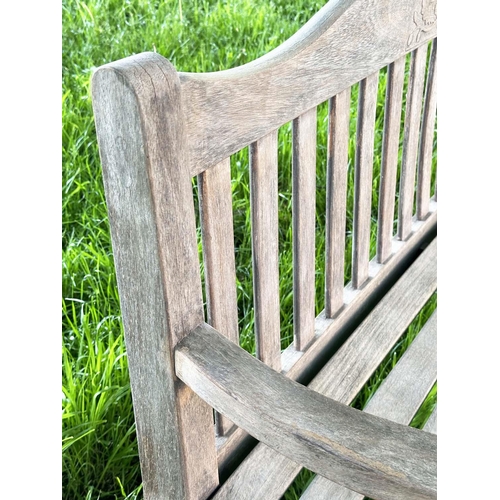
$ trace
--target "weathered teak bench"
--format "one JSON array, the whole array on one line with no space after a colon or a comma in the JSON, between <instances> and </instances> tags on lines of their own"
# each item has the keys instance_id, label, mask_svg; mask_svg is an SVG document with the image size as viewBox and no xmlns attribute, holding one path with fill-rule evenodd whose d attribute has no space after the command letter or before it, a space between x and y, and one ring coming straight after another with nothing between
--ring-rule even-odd
<instances>
[{"instance_id":1,"label":"weathered teak bench","mask_svg":"<svg viewBox=\"0 0 500 500\"><path fill-rule=\"evenodd\" d=\"M141 54L101 67L93 77L93 99L127 344L145 498L152 499L279 499L303 466L317 473L302 499L342 498L419 499L436 497L436 413L421 431L407 426L436 380L436 312L362 412L348 406L436 288L436 193L431 198L431 163L436 107L436 2L424 0L339 0L330 2L287 42L262 58L233 70L204 74L178 73L166 59L155 53ZM252 225L256 359L239 347L229 156L249 145ZM294 343L282 353L280 349L277 190L277 128L293 119ZM327 183L325 311L315 318L314 305L316 106L329 99ZM369 260L374 124L379 70L388 65L388 74L380 184L376 258ZM347 169L351 86L360 81L356 141L352 281L344 287ZM397 236L393 237L405 55L412 52L406 103L399 191ZM192 177L198 175L208 318L204 318ZM428 43L433 46L427 65Z\"/></svg>"}]
</instances>

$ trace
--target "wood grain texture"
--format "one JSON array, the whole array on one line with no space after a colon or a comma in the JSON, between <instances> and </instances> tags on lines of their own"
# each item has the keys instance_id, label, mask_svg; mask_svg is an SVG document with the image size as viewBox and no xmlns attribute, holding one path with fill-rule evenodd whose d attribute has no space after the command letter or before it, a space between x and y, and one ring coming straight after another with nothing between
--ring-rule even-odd
<instances>
[{"instance_id":1,"label":"wood grain texture","mask_svg":"<svg viewBox=\"0 0 500 500\"><path fill-rule=\"evenodd\" d=\"M307 373L310 367L321 360L325 350L331 352L332 347L342 342L351 331L349 327L351 321L362 313L367 301L371 297L380 295L380 290L384 289L387 283L415 258L419 248L436 230L437 212L437 205L431 201L431 216L424 221L414 221L412 238L404 242L394 239L393 244L395 251L394 256L384 265L378 264L374 258L370 263L370 279L365 287L360 290L348 285L345 290L345 307L333 318L327 318L323 310L317 317L315 323L315 340L311 343L306 351L297 351L293 343L282 352L282 373L294 380L301 380ZM219 470L224 471L239 454L240 446L245 444L249 437L247 433L241 429L237 429L227 438L223 438L218 441L218 456Z\"/></svg>"},{"instance_id":2,"label":"wood grain texture","mask_svg":"<svg viewBox=\"0 0 500 500\"><path fill-rule=\"evenodd\" d=\"M437 24L434 14L423 22L422 0L336 0L328 3L292 37L275 50L244 66L220 72L200 74L192 73L180 73L182 91L188 124L188 148L191 152L192 176L199 173L307 111L389 64L417 46L425 43L436 35Z\"/></svg>"},{"instance_id":3,"label":"wood grain texture","mask_svg":"<svg viewBox=\"0 0 500 500\"><path fill-rule=\"evenodd\" d=\"M398 226L398 237L402 240L408 239L411 231L415 186L416 163L419 144L420 124L427 52L427 45L423 45L413 51L411 57L411 63L406 102L403 145L403 151L399 193Z\"/></svg>"},{"instance_id":4,"label":"wood grain texture","mask_svg":"<svg viewBox=\"0 0 500 500\"><path fill-rule=\"evenodd\" d=\"M384 130L380 180L377 238L377 262L383 263L387 261L392 254L392 249L394 214L397 174L400 130L402 106L402 101L405 67L405 57L402 57L388 66L384 120Z\"/></svg>"},{"instance_id":5,"label":"wood grain texture","mask_svg":"<svg viewBox=\"0 0 500 500\"><path fill-rule=\"evenodd\" d=\"M374 131L378 84L378 71L359 83L359 93L358 116L356 146L355 167L354 219L353 226L352 282L353 288L361 288L365 283L369 275L371 215L374 139Z\"/></svg>"},{"instance_id":6,"label":"wood grain texture","mask_svg":"<svg viewBox=\"0 0 500 500\"><path fill-rule=\"evenodd\" d=\"M141 54L102 67L93 75L92 86L94 111L103 171L118 283L125 331L145 499L192 498L206 497L218 484L218 479L212 409L174 375L171 352L177 342L204 319L195 228L195 220L190 173L185 160L185 132L181 106L179 78L171 64L158 54Z\"/></svg>"},{"instance_id":7,"label":"wood grain texture","mask_svg":"<svg viewBox=\"0 0 500 500\"><path fill-rule=\"evenodd\" d=\"M416 206L418 219L423 221L429 212L430 188L432 169L432 161L435 121L437 108L437 38L433 40L429 64L425 96L418 164L417 191Z\"/></svg>"},{"instance_id":8,"label":"wood grain texture","mask_svg":"<svg viewBox=\"0 0 500 500\"><path fill-rule=\"evenodd\" d=\"M204 172L198 176L198 184L200 200L200 218L201 222L207 308L207 322L230 340L239 345L238 318L235 263L231 181L230 159L228 158L214 168ZM234 425L220 415L216 413L216 428L218 436L227 434Z\"/></svg>"},{"instance_id":9,"label":"wood grain texture","mask_svg":"<svg viewBox=\"0 0 500 500\"><path fill-rule=\"evenodd\" d=\"M293 316L294 340L297 350L303 351L314 337L315 315L315 241L316 217L316 125L317 119L316 108L313 108L292 121L292 207L293 229Z\"/></svg>"},{"instance_id":10,"label":"wood grain texture","mask_svg":"<svg viewBox=\"0 0 500 500\"><path fill-rule=\"evenodd\" d=\"M350 105L351 87L330 99L328 116L326 208L325 267L325 316L331 319L344 306L344 273L347 183L349 135Z\"/></svg>"},{"instance_id":11,"label":"wood grain texture","mask_svg":"<svg viewBox=\"0 0 500 500\"><path fill-rule=\"evenodd\" d=\"M436 499L436 439L434 435L401 425L357 410L328 398L299 384L276 372L221 335L207 324L200 324L175 349L176 374L198 394L215 408L270 447L314 471L345 486L375 498L398 500L402 497L409 499Z\"/></svg>"},{"instance_id":12,"label":"wood grain texture","mask_svg":"<svg viewBox=\"0 0 500 500\"><path fill-rule=\"evenodd\" d=\"M436 434L437 434L437 405L426 423L423 428L424 431L429 432Z\"/></svg>"},{"instance_id":13,"label":"wood grain texture","mask_svg":"<svg viewBox=\"0 0 500 500\"><path fill-rule=\"evenodd\" d=\"M370 414L387 419L400 424L409 425L437 378L437 352L436 348L437 332L437 313L434 313L397 364L392 370L366 406L363 411ZM362 500L364 496L320 476L316 476L301 497L301 500L328 500L332 499L353 500Z\"/></svg>"},{"instance_id":14,"label":"wood grain texture","mask_svg":"<svg viewBox=\"0 0 500 500\"><path fill-rule=\"evenodd\" d=\"M276 370L281 370L280 321L278 247L278 187L277 130L250 145L250 187L251 201L253 282L256 349L257 358Z\"/></svg>"},{"instance_id":15,"label":"wood grain texture","mask_svg":"<svg viewBox=\"0 0 500 500\"><path fill-rule=\"evenodd\" d=\"M435 239L380 302L366 319L325 366L309 386L313 390L344 404L349 405L417 313L436 289L436 261L437 245ZM258 444L232 475L215 493L214 500L230 500L236 498L244 500L279 500L301 469L295 461L274 451L263 444ZM264 480L267 475L272 479Z\"/></svg>"}]
</instances>

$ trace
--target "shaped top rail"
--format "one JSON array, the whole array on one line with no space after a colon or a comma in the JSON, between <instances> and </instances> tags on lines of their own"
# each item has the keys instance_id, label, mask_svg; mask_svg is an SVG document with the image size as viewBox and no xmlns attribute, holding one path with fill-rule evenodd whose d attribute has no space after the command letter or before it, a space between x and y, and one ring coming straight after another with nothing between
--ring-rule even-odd
<instances>
[{"instance_id":1,"label":"shaped top rail","mask_svg":"<svg viewBox=\"0 0 500 500\"><path fill-rule=\"evenodd\" d=\"M403 55L435 37L437 29L436 0L331 0L296 33L276 49L250 63L229 70L207 73L179 73L187 131L187 141L192 175L198 174L287 122L392 62Z\"/></svg>"}]
</instances>

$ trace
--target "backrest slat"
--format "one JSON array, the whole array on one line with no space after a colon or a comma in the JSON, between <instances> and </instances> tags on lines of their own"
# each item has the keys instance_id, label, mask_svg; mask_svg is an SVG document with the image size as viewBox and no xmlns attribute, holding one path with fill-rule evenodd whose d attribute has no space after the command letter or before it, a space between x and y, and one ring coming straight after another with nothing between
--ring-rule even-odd
<instances>
[{"instance_id":1,"label":"backrest slat","mask_svg":"<svg viewBox=\"0 0 500 500\"><path fill-rule=\"evenodd\" d=\"M411 53L411 65L407 95L404 127L403 150L400 184L399 213L398 222L398 237L402 240L406 240L411 232L415 185L416 165L419 141L420 125L427 53L428 45L424 44Z\"/></svg>"},{"instance_id":2,"label":"backrest slat","mask_svg":"<svg viewBox=\"0 0 500 500\"><path fill-rule=\"evenodd\" d=\"M426 218L429 212L430 189L431 181L432 159L435 121L437 108L437 37L432 44L431 54L429 64L424 107L418 167L417 194L416 206L417 210L417 219L422 220Z\"/></svg>"},{"instance_id":3,"label":"backrest slat","mask_svg":"<svg viewBox=\"0 0 500 500\"><path fill-rule=\"evenodd\" d=\"M236 282L232 204L230 160L227 158L213 168L205 171L198 176L198 182L200 201L200 217L202 234L206 297L207 305L207 322L230 340L238 344L239 340ZM216 413L216 427L218 436L227 434L233 425L228 419Z\"/></svg>"},{"instance_id":4,"label":"backrest slat","mask_svg":"<svg viewBox=\"0 0 500 500\"><path fill-rule=\"evenodd\" d=\"M316 107L293 120L292 132L293 136L292 161L293 239L293 284L294 340L297 350L303 350L314 337L315 313L315 261L316 179L316 142L317 118Z\"/></svg>"},{"instance_id":5,"label":"backrest slat","mask_svg":"<svg viewBox=\"0 0 500 500\"><path fill-rule=\"evenodd\" d=\"M376 72L361 81L359 85L359 98L355 166L355 185L352 272L352 283L354 288L361 288L368 278L370 241L373 162L375 115L376 109L379 73Z\"/></svg>"},{"instance_id":6,"label":"backrest slat","mask_svg":"<svg viewBox=\"0 0 500 500\"><path fill-rule=\"evenodd\" d=\"M392 255L393 228L399 145L403 89L405 69L405 55L388 66L384 123L384 130L380 182L378 218L377 251L377 261L382 264Z\"/></svg>"},{"instance_id":7,"label":"backrest slat","mask_svg":"<svg viewBox=\"0 0 500 500\"><path fill-rule=\"evenodd\" d=\"M278 168L277 129L250 145L250 182L252 233L252 248L255 332L257 358L277 370L281 369L280 319L278 249Z\"/></svg>"},{"instance_id":8,"label":"backrest slat","mask_svg":"<svg viewBox=\"0 0 500 500\"><path fill-rule=\"evenodd\" d=\"M347 182L351 88L350 87L329 100L328 121L327 156L326 207L325 295L325 311L326 317L331 318L344 306L344 274Z\"/></svg>"}]
</instances>

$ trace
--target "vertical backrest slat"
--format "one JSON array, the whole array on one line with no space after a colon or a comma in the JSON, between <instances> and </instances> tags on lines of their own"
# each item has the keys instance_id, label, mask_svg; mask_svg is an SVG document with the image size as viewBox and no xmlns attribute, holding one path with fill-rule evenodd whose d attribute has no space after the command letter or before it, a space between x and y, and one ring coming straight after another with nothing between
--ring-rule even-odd
<instances>
[{"instance_id":1,"label":"vertical backrest slat","mask_svg":"<svg viewBox=\"0 0 500 500\"><path fill-rule=\"evenodd\" d=\"M427 217L429 210L430 191L432 164L432 160L434 133L437 105L437 39L433 39L431 54L429 64L424 106L420 147L418 167L417 192L416 209L417 207L417 218L422 221Z\"/></svg>"},{"instance_id":2,"label":"vertical backrest slat","mask_svg":"<svg viewBox=\"0 0 500 500\"><path fill-rule=\"evenodd\" d=\"M253 280L256 350L257 358L277 370L281 369L280 319L278 250L278 172L277 131L273 131L250 145L250 180L251 202Z\"/></svg>"},{"instance_id":3,"label":"vertical backrest slat","mask_svg":"<svg viewBox=\"0 0 500 500\"><path fill-rule=\"evenodd\" d=\"M355 164L354 224L353 233L352 282L354 289L361 288L368 278L370 241L371 213L374 141L374 132L379 73L377 72L360 81L359 88L358 119Z\"/></svg>"},{"instance_id":4,"label":"vertical backrest slat","mask_svg":"<svg viewBox=\"0 0 500 500\"><path fill-rule=\"evenodd\" d=\"M177 343L204 319L191 176L187 159L184 116L181 102L179 77L172 65L158 54L147 53L134 56L100 68L94 75L92 82L93 102L103 170L115 261L128 355L139 451L145 498L205 498L219 485L212 408L176 377L171 354Z\"/></svg>"},{"instance_id":5,"label":"vertical backrest slat","mask_svg":"<svg viewBox=\"0 0 500 500\"><path fill-rule=\"evenodd\" d=\"M315 313L315 229L316 207L316 122L317 118L316 107L293 120L292 132L293 136L292 166L293 260L293 284L294 338L296 350L303 350L314 337Z\"/></svg>"},{"instance_id":6,"label":"vertical backrest slat","mask_svg":"<svg viewBox=\"0 0 500 500\"><path fill-rule=\"evenodd\" d=\"M238 344L239 340L235 264L231 182L230 157L198 176L198 182L200 201L200 217L201 223L207 307L207 322L230 340ZM233 425L228 419L217 413L216 418L216 427L218 435L224 435L229 432Z\"/></svg>"},{"instance_id":7,"label":"vertical backrest slat","mask_svg":"<svg viewBox=\"0 0 500 500\"><path fill-rule=\"evenodd\" d=\"M425 70L427 51L428 46L425 43L413 51L411 55L411 65L407 95L404 128L403 151L400 184L399 210L398 225L398 237L402 240L406 240L411 232L415 183L416 164L419 140L420 122L425 74Z\"/></svg>"},{"instance_id":8,"label":"vertical backrest slat","mask_svg":"<svg viewBox=\"0 0 500 500\"><path fill-rule=\"evenodd\" d=\"M384 130L380 182L378 217L377 252L377 262L384 263L392 253L392 249L394 214L398 159L403 90L405 69L405 55L388 66L385 109L384 118Z\"/></svg>"},{"instance_id":9,"label":"vertical backrest slat","mask_svg":"<svg viewBox=\"0 0 500 500\"><path fill-rule=\"evenodd\" d=\"M351 87L329 99L328 122L327 153L326 213L325 290L325 311L326 317L331 318L343 307L344 281L345 239L348 157Z\"/></svg>"}]
</instances>

